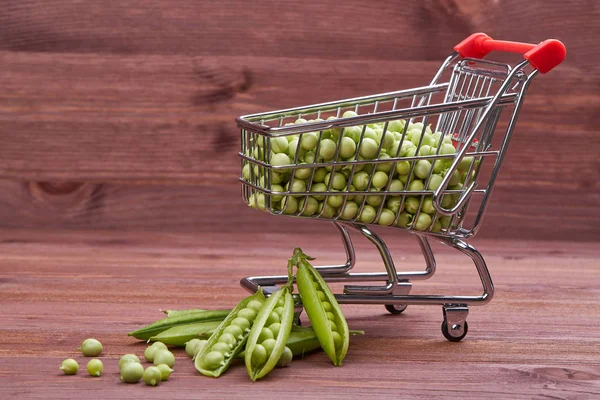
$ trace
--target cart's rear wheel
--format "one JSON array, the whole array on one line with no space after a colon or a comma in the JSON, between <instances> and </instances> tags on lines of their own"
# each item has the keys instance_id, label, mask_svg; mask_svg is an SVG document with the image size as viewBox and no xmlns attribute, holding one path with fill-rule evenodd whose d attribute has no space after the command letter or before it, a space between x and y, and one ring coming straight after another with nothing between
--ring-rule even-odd
<instances>
[{"instance_id":1,"label":"cart's rear wheel","mask_svg":"<svg viewBox=\"0 0 600 400\"><path fill-rule=\"evenodd\" d=\"M408 305L403 304L397 305L399 304L386 304L385 307L388 312L395 315L403 313L406 310L407 306Z\"/></svg>"},{"instance_id":2,"label":"cart's rear wheel","mask_svg":"<svg viewBox=\"0 0 600 400\"><path fill-rule=\"evenodd\" d=\"M456 325L452 328L449 327L445 317L442 323L441 328L442 333L447 340L452 342L456 342L460 341L467 335L468 331L468 324L466 320L464 323L459 325Z\"/></svg>"}]
</instances>

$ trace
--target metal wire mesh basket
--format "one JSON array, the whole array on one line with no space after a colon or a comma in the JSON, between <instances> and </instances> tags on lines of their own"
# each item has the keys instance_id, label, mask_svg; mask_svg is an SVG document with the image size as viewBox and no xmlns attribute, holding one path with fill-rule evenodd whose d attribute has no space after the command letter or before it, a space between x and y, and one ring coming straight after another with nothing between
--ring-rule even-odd
<instances>
[{"instance_id":1,"label":"metal wire mesh basket","mask_svg":"<svg viewBox=\"0 0 600 400\"><path fill-rule=\"evenodd\" d=\"M348 258L345 265L318 267L327 280L386 280L383 286L346 286L343 294L335 295L341 303L384 303L391 313L403 312L407 304L442 304L444 313L442 331L448 340L457 341L466 335L468 305L488 302L493 294L493 285L483 258L474 248L463 241L477 233L518 117L524 96L531 81L539 72L546 73L565 59L565 47L557 40L548 40L537 45L493 40L484 34L474 34L456 46L454 52L445 60L429 85L410 89L245 116L236 119L241 132L242 197L248 205L272 214L333 221L341 232ZM435 270L435 260L426 237L432 237L465 253L475 262L484 290L482 296L409 296L410 280L430 278ZM385 242L366 225L390 226L409 231L416 235L427 263L426 271L420 272L397 273ZM354 265L354 252L347 229L359 231L374 243L382 255L387 272L379 274L349 273ZM480 59L492 50L524 53L524 60L514 66ZM285 282L284 277L252 277L241 281L250 290Z\"/></svg>"}]
</instances>

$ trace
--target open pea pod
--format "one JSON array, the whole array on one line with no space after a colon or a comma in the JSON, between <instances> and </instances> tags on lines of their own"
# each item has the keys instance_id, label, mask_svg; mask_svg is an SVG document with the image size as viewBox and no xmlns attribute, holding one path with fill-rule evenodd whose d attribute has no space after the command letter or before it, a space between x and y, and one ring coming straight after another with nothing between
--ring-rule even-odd
<instances>
[{"instance_id":1,"label":"open pea pod","mask_svg":"<svg viewBox=\"0 0 600 400\"><path fill-rule=\"evenodd\" d=\"M262 307L265 301L264 295L260 289L257 292L239 302L236 306L227 316L216 329L200 352L196 356L194 361L196 369L202 374L206 376L218 377L227 370L231 362L240 351L244 349L251 328L257 316L258 312Z\"/></svg>"},{"instance_id":2,"label":"open pea pod","mask_svg":"<svg viewBox=\"0 0 600 400\"><path fill-rule=\"evenodd\" d=\"M320 274L307 260L308 257L297 248L294 252L297 267L296 282L301 299L314 331L324 351L336 366L340 366L347 353L349 342L349 331L347 323L337 300Z\"/></svg>"},{"instance_id":3,"label":"open pea pod","mask_svg":"<svg viewBox=\"0 0 600 400\"><path fill-rule=\"evenodd\" d=\"M291 284L287 284L270 296L261 308L250 332L246 346L245 353L245 362L250 378L254 381L263 377L271 371L278 363L284 351L292 327L294 316L294 300L291 293L292 289Z\"/></svg>"}]
</instances>

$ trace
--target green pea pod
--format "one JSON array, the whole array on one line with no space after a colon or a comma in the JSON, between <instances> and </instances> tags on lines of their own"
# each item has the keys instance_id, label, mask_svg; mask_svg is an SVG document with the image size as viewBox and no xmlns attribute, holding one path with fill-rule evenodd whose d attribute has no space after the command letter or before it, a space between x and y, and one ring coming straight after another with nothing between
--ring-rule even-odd
<instances>
[{"instance_id":1,"label":"green pea pod","mask_svg":"<svg viewBox=\"0 0 600 400\"><path fill-rule=\"evenodd\" d=\"M167 316L168 317L173 317L181 315L191 315L201 313L206 311L208 310L200 309L190 309L186 310L163 310L163 311Z\"/></svg>"},{"instance_id":2,"label":"green pea pod","mask_svg":"<svg viewBox=\"0 0 600 400\"><path fill-rule=\"evenodd\" d=\"M170 328L179 325L183 325L197 322L216 321L221 321L229 314L230 310L210 310L189 315L181 315L165 318L160 320L127 334L141 340L147 340Z\"/></svg>"},{"instance_id":3,"label":"green pea pod","mask_svg":"<svg viewBox=\"0 0 600 400\"><path fill-rule=\"evenodd\" d=\"M326 283L317 270L308 262L304 256L300 256L297 260L297 268L296 281L299 293L304 307L322 347L335 366L340 366L347 352L349 343L349 332L347 323L336 299Z\"/></svg>"},{"instance_id":4,"label":"green pea pod","mask_svg":"<svg viewBox=\"0 0 600 400\"><path fill-rule=\"evenodd\" d=\"M178 325L168 329L149 339L152 342L161 342L168 345L183 346L189 341L195 338L208 338L223 321L217 320L215 321L210 321L194 323L182 325Z\"/></svg>"},{"instance_id":5,"label":"green pea pod","mask_svg":"<svg viewBox=\"0 0 600 400\"><path fill-rule=\"evenodd\" d=\"M277 364L283 352L291 330L294 317L294 301L291 291L291 285L284 285L281 289L272 294L263 305L258 314L249 335L245 353L245 363L250 378L254 381L263 377L269 373ZM277 328L269 328L273 324L277 325ZM274 310L280 310L280 314Z\"/></svg>"},{"instance_id":6,"label":"green pea pod","mask_svg":"<svg viewBox=\"0 0 600 400\"><path fill-rule=\"evenodd\" d=\"M244 348L253 323L256 319L258 311L266 300L260 288L257 292L239 302L236 306L227 316L216 329L200 352L196 356L194 360L195 368L202 374L206 376L218 377L227 370L231 362L240 351Z\"/></svg>"}]
</instances>

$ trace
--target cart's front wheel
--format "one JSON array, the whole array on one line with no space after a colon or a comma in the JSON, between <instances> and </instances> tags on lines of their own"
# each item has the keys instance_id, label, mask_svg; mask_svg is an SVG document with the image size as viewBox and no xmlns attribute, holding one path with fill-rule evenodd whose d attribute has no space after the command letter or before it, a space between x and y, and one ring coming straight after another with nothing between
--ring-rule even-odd
<instances>
[{"instance_id":1,"label":"cart's front wheel","mask_svg":"<svg viewBox=\"0 0 600 400\"><path fill-rule=\"evenodd\" d=\"M453 326L449 326L447 321L445 317L442 323L441 328L442 333L447 340L452 342L456 342L460 341L467 335L468 331L468 324L465 320L462 324L454 324Z\"/></svg>"},{"instance_id":2,"label":"cart's front wheel","mask_svg":"<svg viewBox=\"0 0 600 400\"><path fill-rule=\"evenodd\" d=\"M386 304L385 307L388 312L395 315L403 313L406 310L407 306L408 305L400 304L402 305L394 304Z\"/></svg>"}]
</instances>

